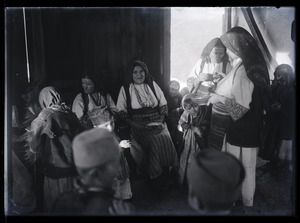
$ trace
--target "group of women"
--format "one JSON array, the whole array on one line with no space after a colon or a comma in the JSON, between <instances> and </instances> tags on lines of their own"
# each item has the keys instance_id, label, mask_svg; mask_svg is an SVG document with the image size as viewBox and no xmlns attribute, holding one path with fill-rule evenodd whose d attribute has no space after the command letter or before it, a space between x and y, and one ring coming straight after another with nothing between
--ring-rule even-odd
<instances>
[{"instance_id":1,"label":"group of women","mask_svg":"<svg viewBox=\"0 0 300 223\"><path fill-rule=\"evenodd\" d=\"M130 140L127 145L119 143L121 148L130 147L130 152L140 172L145 173L154 184L166 174L186 172L190 162L183 162L182 159L192 159L193 157L186 158L186 152L182 152L184 158L178 156L165 121L168 111L167 102L163 92L153 78L144 62L135 59L129 80L121 87L116 104L108 93L101 92L93 75L88 73L80 78L82 90L75 98L70 109L62 100L59 93L54 87L48 86L42 89L39 94L39 103L41 110L28 127L27 138L30 150L40 160L45 179L43 183L44 193L44 211L50 210L55 199L64 191L72 188L71 180L76 174L72 159L72 140L80 132L109 123L121 121L130 127ZM246 174L241 193L241 198L245 206L252 206L255 189L255 175L256 159L261 137L263 112L266 107L270 91L270 81L267 67L262 54L251 34L242 27L234 27L220 37L212 40L204 49L200 60L190 74L195 77L193 94L197 96L197 89L202 82L210 80L215 82L216 87L207 102L197 112L201 117L192 121L196 117L192 115L191 124L199 127L203 119L208 142L206 148L215 149L232 154L238 158L245 167ZM122 169L119 175L119 190L126 190L128 193L118 193L121 198L127 199L131 197L130 183L128 180L129 172L127 160L123 159L121 165ZM187 113L183 113L179 126L185 127L183 120L188 120L189 111L197 107L197 101L189 94L182 100L191 102L182 105ZM195 147L200 145L197 140L191 132L183 136L194 142ZM207 115L209 109L211 109L211 115ZM114 131L114 127L106 124ZM199 136L204 136L200 130Z\"/></svg>"},{"instance_id":2,"label":"group of women","mask_svg":"<svg viewBox=\"0 0 300 223\"><path fill-rule=\"evenodd\" d=\"M287 161L292 171L292 133L287 137L281 131L289 132L294 130L291 119L295 119L293 106L294 102L294 95L293 91L294 87L294 74L290 65L284 64L278 65L275 71L275 83L279 75L285 84L281 85L282 91L271 90L270 80L267 65L256 41L250 33L241 27L234 27L218 38L211 40L204 49L201 55L201 59L196 63L189 76L194 78L194 84L189 93L197 93L201 84L206 81L214 82L214 86L207 103L208 106L212 104L212 107L208 137L208 147L232 154L238 158L242 163L245 169L246 176L242 186L241 197L244 206L248 207L252 207L255 193L256 165L258 153L266 154L266 149L268 153L279 153L280 158L283 162ZM271 144L274 139L275 131L270 129L266 131L264 119L266 112L269 113L275 99L285 97L285 102L281 101L280 116L277 115L278 120L273 120L274 123L289 123L289 129L276 129L279 142L281 138L281 147L276 152L274 143L273 148L264 148L264 145ZM283 128L285 124L274 124ZM284 139L289 138L288 144ZM282 76L286 77L284 82ZM270 136L268 131L272 131ZM280 155L282 150L284 155ZM271 125L268 123L267 128Z\"/></svg>"}]
</instances>

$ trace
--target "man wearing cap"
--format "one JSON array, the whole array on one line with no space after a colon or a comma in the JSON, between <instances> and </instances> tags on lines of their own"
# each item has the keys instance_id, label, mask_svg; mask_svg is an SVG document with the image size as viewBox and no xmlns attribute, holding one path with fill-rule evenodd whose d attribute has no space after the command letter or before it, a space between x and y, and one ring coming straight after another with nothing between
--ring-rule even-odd
<instances>
[{"instance_id":1,"label":"man wearing cap","mask_svg":"<svg viewBox=\"0 0 300 223\"><path fill-rule=\"evenodd\" d=\"M55 202L53 214L64 215L95 215L99 216L120 215L127 215L132 214L133 207L121 200L115 200L112 188L114 180L118 173L120 166L120 155L119 144L113 134L106 129L102 128L95 128L83 132L75 137L73 141L73 149L75 166L79 175L75 182L75 189L65 193Z\"/></svg>"},{"instance_id":2,"label":"man wearing cap","mask_svg":"<svg viewBox=\"0 0 300 223\"><path fill-rule=\"evenodd\" d=\"M188 200L190 207L196 211L204 215L229 215L235 201L238 197L240 192L241 186L245 176L244 166L232 155L213 149L207 149L209 150L204 150L197 154L192 162L187 174L189 191Z\"/></svg>"}]
</instances>

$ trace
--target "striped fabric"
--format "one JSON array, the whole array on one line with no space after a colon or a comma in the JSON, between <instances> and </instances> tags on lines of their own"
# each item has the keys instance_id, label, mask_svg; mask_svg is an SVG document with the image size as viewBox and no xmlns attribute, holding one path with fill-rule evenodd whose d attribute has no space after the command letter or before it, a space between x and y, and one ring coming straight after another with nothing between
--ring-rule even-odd
<instances>
[{"instance_id":1,"label":"striped fabric","mask_svg":"<svg viewBox=\"0 0 300 223\"><path fill-rule=\"evenodd\" d=\"M126 159L122 151L120 154L121 155L120 158L120 165L121 167L117 177L119 180L123 180L129 177L129 167Z\"/></svg>"},{"instance_id":2,"label":"striped fabric","mask_svg":"<svg viewBox=\"0 0 300 223\"><path fill-rule=\"evenodd\" d=\"M134 110L139 110L139 112L136 112L132 114L132 119L138 122L150 121L159 119L160 117L160 113L158 109L154 108L147 108L153 112L146 112L147 109L145 108L141 108L143 109L136 109ZM145 111L142 111L143 110Z\"/></svg>"},{"instance_id":3,"label":"striped fabric","mask_svg":"<svg viewBox=\"0 0 300 223\"><path fill-rule=\"evenodd\" d=\"M196 141L194 133L195 133L190 127L184 134L184 147L180 157L179 179L179 183L182 184L186 181L186 177L187 171L190 166L190 165L196 154L200 152L201 150L199 146Z\"/></svg>"},{"instance_id":4,"label":"striped fabric","mask_svg":"<svg viewBox=\"0 0 300 223\"><path fill-rule=\"evenodd\" d=\"M132 197L132 193L131 184L129 178L129 167L126 159L125 156L122 150L120 158L120 167L121 167L119 172L113 183L114 197L118 199L129 199Z\"/></svg>"},{"instance_id":5,"label":"striped fabric","mask_svg":"<svg viewBox=\"0 0 300 223\"><path fill-rule=\"evenodd\" d=\"M212 111L219 114L228 115L228 110L227 112L226 108L223 103L218 102L218 103L213 104L212 109Z\"/></svg>"},{"instance_id":6,"label":"striped fabric","mask_svg":"<svg viewBox=\"0 0 300 223\"><path fill-rule=\"evenodd\" d=\"M221 151L222 150L223 142L226 132L227 131L230 119L230 116L228 115L219 114L213 111L212 112L210 127L208 137L208 144L210 148L216 149Z\"/></svg>"},{"instance_id":7,"label":"striped fabric","mask_svg":"<svg viewBox=\"0 0 300 223\"><path fill-rule=\"evenodd\" d=\"M144 161L145 167L148 173L150 178L153 179L159 176L162 172L162 167L174 167L177 171L179 164L178 157L173 143L166 125L164 124L162 131L158 133L150 130L146 130L142 131L140 129L136 129L132 128L132 135L135 140L139 143L143 150L144 156Z\"/></svg>"}]
</instances>

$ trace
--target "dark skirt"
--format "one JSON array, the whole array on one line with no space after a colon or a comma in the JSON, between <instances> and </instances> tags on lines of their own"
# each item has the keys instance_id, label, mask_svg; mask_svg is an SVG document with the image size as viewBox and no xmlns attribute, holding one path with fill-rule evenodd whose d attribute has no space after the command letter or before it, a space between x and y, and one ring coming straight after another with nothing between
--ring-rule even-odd
<instances>
[{"instance_id":1,"label":"dark skirt","mask_svg":"<svg viewBox=\"0 0 300 223\"><path fill-rule=\"evenodd\" d=\"M229 125L230 116L228 115L223 115L218 113L212 112L210 127L209 133L208 136L208 144L210 148L216 149L222 151L223 141Z\"/></svg>"}]
</instances>

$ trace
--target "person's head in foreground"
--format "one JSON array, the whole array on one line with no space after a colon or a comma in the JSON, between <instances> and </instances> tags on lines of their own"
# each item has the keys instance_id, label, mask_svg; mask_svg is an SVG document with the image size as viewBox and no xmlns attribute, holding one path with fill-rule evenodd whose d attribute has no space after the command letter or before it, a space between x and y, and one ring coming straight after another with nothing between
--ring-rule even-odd
<instances>
[{"instance_id":1,"label":"person's head in foreground","mask_svg":"<svg viewBox=\"0 0 300 223\"><path fill-rule=\"evenodd\" d=\"M245 176L245 171L243 166L240 161L231 155L217 150L208 149L202 151L195 156L187 173L187 177L189 190L188 201L191 208L203 215L228 215L230 212L233 204L239 195L241 186Z\"/></svg>"},{"instance_id":2,"label":"person's head in foreground","mask_svg":"<svg viewBox=\"0 0 300 223\"><path fill-rule=\"evenodd\" d=\"M74 161L82 184L88 187L94 187L98 189L106 189L110 190L112 186L114 178L115 178L119 170L119 163L120 155L119 144L115 137L113 133L108 130L104 128L93 128L93 129L85 131L79 134L74 138L73 143Z\"/></svg>"}]
</instances>

